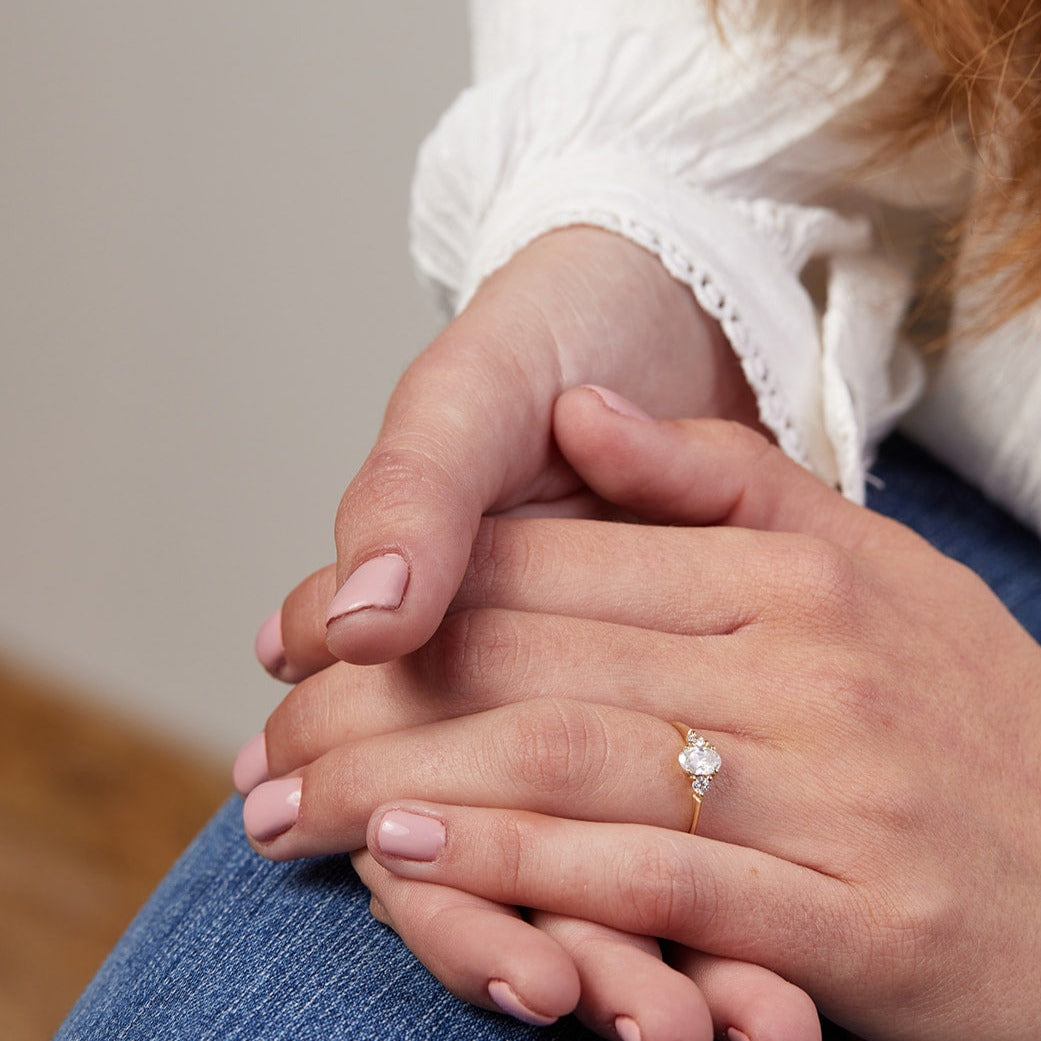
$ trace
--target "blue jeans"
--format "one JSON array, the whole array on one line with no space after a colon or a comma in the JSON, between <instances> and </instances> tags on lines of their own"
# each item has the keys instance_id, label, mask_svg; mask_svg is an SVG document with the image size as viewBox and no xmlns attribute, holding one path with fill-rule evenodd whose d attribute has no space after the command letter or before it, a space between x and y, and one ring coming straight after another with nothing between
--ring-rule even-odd
<instances>
[{"instance_id":1,"label":"blue jeans","mask_svg":"<svg viewBox=\"0 0 1041 1041\"><path fill-rule=\"evenodd\" d=\"M229 801L178 862L114 950L57 1035L60 1041L97 1041L175 1039L235 1041L378 1039L460 1041L533 1038L574 1041L593 1036L571 1019L541 1030L464 1004L445 992L392 933L369 916L367 892L344 857L284 864L269 863L253 853L242 835L239 798ZM906 523L982 575L1035 639L1041 639L1041 545L1036 538L909 444L897 438L887 443L875 471L885 485L871 493L871 506Z\"/></svg>"}]
</instances>

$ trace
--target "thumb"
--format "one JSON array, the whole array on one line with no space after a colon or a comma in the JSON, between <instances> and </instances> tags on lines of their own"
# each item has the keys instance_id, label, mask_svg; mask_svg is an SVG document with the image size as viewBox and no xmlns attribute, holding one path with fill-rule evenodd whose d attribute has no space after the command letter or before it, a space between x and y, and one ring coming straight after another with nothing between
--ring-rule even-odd
<instances>
[{"instance_id":1,"label":"thumb","mask_svg":"<svg viewBox=\"0 0 1041 1041\"><path fill-rule=\"evenodd\" d=\"M338 592L330 610L327 642L334 655L359 664L387 660L417 648L433 634L463 577L482 513L503 511L523 503L561 499L579 489L578 479L562 460L551 437L553 405L563 388L593 378L617 381L663 414L720 407L717 395L735 408L744 407L747 388L719 327L700 310L686 287L675 281L652 254L612 233L577 226L538 238L483 283L469 305L408 370L392 396L379 441L341 501L336 528Z\"/></svg>"},{"instance_id":2,"label":"thumb","mask_svg":"<svg viewBox=\"0 0 1041 1041\"><path fill-rule=\"evenodd\" d=\"M559 392L559 365L530 363L552 345L500 305L482 319L481 309L470 309L454 321L410 367L394 390L378 441L341 500L336 522L337 592L329 608L326 635L329 648L337 657L362 665L387 660L421 647L437 628L462 579L482 513L507 508L528 498L554 497L575 490L575 478L561 461L550 436L552 403ZM522 343L527 364L512 363L508 343ZM501 334L506 323L511 339Z\"/></svg>"},{"instance_id":3,"label":"thumb","mask_svg":"<svg viewBox=\"0 0 1041 1041\"><path fill-rule=\"evenodd\" d=\"M901 526L852 503L788 457L759 433L739 423L716 419L654 421L612 391L585 385L562 394L554 409L554 433L561 451L581 479L602 498L657 524L724 525L807 534L853 549L872 543L914 536Z\"/></svg>"}]
</instances>

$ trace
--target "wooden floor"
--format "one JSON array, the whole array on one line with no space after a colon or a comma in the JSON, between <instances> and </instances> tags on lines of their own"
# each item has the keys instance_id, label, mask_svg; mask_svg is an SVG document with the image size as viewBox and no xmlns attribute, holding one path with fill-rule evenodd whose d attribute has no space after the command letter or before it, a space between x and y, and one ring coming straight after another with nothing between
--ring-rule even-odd
<instances>
[{"instance_id":1,"label":"wooden floor","mask_svg":"<svg viewBox=\"0 0 1041 1041\"><path fill-rule=\"evenodd\" d=\"M152 888L197 830L230 791L228 768L193 757L111 714L84 709L81 704L0 660L0 1037L5 1041L47 1041Z\"/></svg>"}]
</instances>

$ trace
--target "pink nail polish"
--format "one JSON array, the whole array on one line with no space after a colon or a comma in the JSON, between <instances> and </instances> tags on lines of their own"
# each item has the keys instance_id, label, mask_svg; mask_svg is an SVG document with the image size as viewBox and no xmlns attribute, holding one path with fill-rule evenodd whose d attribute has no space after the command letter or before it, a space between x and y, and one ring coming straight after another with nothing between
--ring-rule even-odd
<instances>
[{"instance_id":1,"label":"pink nail polish","mask_svg":"<svg viewBox=\"0 0 1041 1041\"><path fill-rule=\"evenodd\" d=\"M389 553L371 559L362 564L351 574L337 593L329 607L327 624L342 616L368 609L394 610L402 604L409 576L408 564L403 557L395 553Z\"/></svg>"},{"instance_id":2,"label":"pink nail polish","mask_svg":"<svg viewBox=\"0 0 1041 1041\"><path fill-rule=\"evenodd\" d=\"M281 609L272 613L261 625L257 633L255 641L255 653L257 658L267 671L277 676L286 663L281 623Z\"/></svg>"},{"instance_id":3,"label":"pink nail polish","mask_svg":"<svg viewBox=\"0 0 1041 1041\"><path fill-rule=\"evenodd\" d=\"M298 820L302 782L300 778L287 778L263 783L253 789L247 797L243 809L243 823L248 835L258 841L267 841L288 830Z\"/></svg>"},{"instance_id":4,"label":"pink nail polish","mask_svg":"<svg viewBox=\"0 0 1041 1041\"><path fill-rule=\"evenodd\" d=\"M634 404L613 391L596 385L585 385L585 389L590 390L598 396L606 408L620 415L630 418L647 421L653 418Z\"/></svg>"},{"instance_id":5,"label":"pink nail polish","mask_svg":"<svg viewBox=\"0 0 1041 1041\"><path fill-rule=\"evenodd\" d=\"M491 980L488 985L488 994L492 1001L505 1013L523 1022L538 1026L546 1026L556 1022L557 1017L548 1017L535 1012L524 1004L510 985L505 980Z\"/></svg>"},{"instance_id":6,"label":"pink nail polish","mask_svg":"<svg viewBox=\"0 0 1041 1041\"><path fill-rule=\"evenodd\" d=\"M629 1016L618 1016L614 1021L614 1027L621 1041L642 1041L642 1033L637 1022Z\"/></svg>"},{"instance_id":7,"label":"pink nail polish","mask_svg":"<svg viewBox=\"0 0 1041 1041\"><path fill-rule=\"evenodd\" d=\"M232 772L233 782L238 792L245 796L260 784L268 780L269 776L265 734L262 732L243 745L236 757Z\"/></svg>"},{"instance_id":8,"label":"pink nail polish","mask_svg":"<svg viewBox=\"0 0 1041 1041\"><path fill-rule=\"evenodd\" d=\"M445 844L445 828L441 821L433 817L400 810L392 810L385 814L380 821L377 831L377 842L380 852L405 859L428 862L434 860Z\"/></svg>"}]
</instances>

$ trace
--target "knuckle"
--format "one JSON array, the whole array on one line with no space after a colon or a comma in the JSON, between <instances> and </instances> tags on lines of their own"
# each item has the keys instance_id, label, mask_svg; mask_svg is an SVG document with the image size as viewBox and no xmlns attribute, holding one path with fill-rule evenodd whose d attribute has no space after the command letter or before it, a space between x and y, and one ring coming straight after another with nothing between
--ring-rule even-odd
<instances>
[{"instance_id":1,"label":"knuckle","mask_svg":"<svg viewBox=\"0 0 1041 1041\"><path fill-rule=\"evenodd\" d=\"M632 931L643 935L669 937L689 935L696 914L699 919L711 911L710 887L707 883L698 884L686 859L679 852L674 843L662 842L636 850L619 869L618 890L634 915L635 927Z\"/></svg>"},{"instance_id":2,"label":"knuckle","mask_svg":"<svg viewBox=\"0 0 1041 1041\"><path fill-rule=\"evenodd\" d=\"M495 850L494 860L497 874L501 880L504 895L518 894L523 891L529 870L531 851L536 845L530 832L530 827L515 814L507 813L497 817L488 847Z\"/></svg>"},{"instance_id":3,"label":"knuckle","mask_svg":"<svg viewBox=\"0 0 1041 1041\"><path fill-rule=\"evenodd\" d=\"M903 1007L912 1008L931 988L922 967L930 964L929 952L947 949L964 926L965 904L956 898L954 885L938 871L934 871L925 885L901 873L891 880L888 889L874 890L869 900L864 898L858 917L856 941L863 946L862 965L887 973L894 997Z\"/></svg>"},{"instance_id":4,"label":"knuckle","mask_svg":"<svg viewBox=\"0 0 1041 1041\"><path fill-rule=\"evenodd\" d=\"M757 486L763 478L768 478L778 465L788 465L788 461L783 452L763 435L738 421L726 419L715 419L707 422L705 427L713 453L733 460L733 469L745 475L744 484L746 492L742 493L728 512L732 518L739 511L748 489Z\"/></svg>"},{"instance_id":5,"label":"knuckle","mask_svg":"<svg viewBox=\"0 0 1041 1041\"><path fill-rule=\"evenodd\" d=\"M438 633L423 653L433 659L431 664L446 690L454 694L473 694L492 689L501 689L507 682L507 678L526 673L530 663L530 647L519 630L515 616L506 611L470 609L461 611L447 617Z\"/></svg>"},{"instance_id":6,"label":"knuckle","mask_svg":"<svg viewBox=\"0 0 1041 1041\"><path fill-rule=\"evenodd\" d=\"M464 581L465 585L473 592L494 589L497 585L498 576L509 569L509 565L515 556L517 539L504 539L504 525L496 518L485 518L480 525L472 546L470 559Z\"/></svg>"},{"instance_id":7,"label":"knuckle","mask_svg":"<svg viewBox=\"0 0 1041 1041\"><path fill-rule=\"evenodd\" d=\"M906 899L904 913L896 918L896 928L903 939L902 949L907 952L906 963L921 965L922 949L945 949L960 930L964 922L964 905L955 895L955 887L941 873L936 873L929 880L929 884L914 887L912 895Z\"/></svg>"},{"instance_id":8,"label":"knuckle","mask_svg":"<svg viewBox=\"0 0 1041 1041\"><path fill-rule=\"evenodd\" d=\"M858 590L858 573L852 554L835 543L820 539L807 539L803 545L801 555L801 574L804 591L808 595L815 614L846 615L856 602Z\"/></svg>"},{"instance_id":9,"label":"knuckle","mask_svg":"<svg viewBox=\"0 0 1041 1041\"><path fill-rule=\"evenodd\" d=\"M520 521L514 518L485 518L479 528L471 549L471 554L461 591L461 600L472 603L501 602L525 595L525 591L538 586L551 586L561 581L561 573L573 545L564 531L556 530L553 543L547 543L540 525L529 520Z\"/></svg>"},{"instance_id":10,"label":"knuckle","mask_svg":"<svg viewBox=\"0 0 1041 1041\"><path fill-rule=\"evenodd\" d=\"M916 834L920 834L934 816L935 808L931 791L909 768L895 769L891 764L887 770L885 778L880 784L874 770L863 784L865 805L873 806L871 825L881 834L888 836L887 843L899 844Z\"/></svg>"},{"instance_id":11,"label":"knuckle","mask_svg":"<svg viewBox=\"0 0 1041 1041\"><path fill-rule=\"evenodd\" d=\"M321 680L317 677L312 681L306 680L291 689L269 718L265 727L266 743L269 768L273 776L290 771L310 761L344 737L342 722L327 698L322 694Z\"/></svg>"},{"instance_id":12,"label":"knuckle","mask_svg":"<svg viewBox=\"0 0 1041 1041\"><path fill-rule=\"evenodd\" d=\"M816 1003L805 990L785 980L786 986L783 990L783 997L787 1022L803 1025L807 1024L805 1036L810 1037L818 1036L819 1026L819 1015Z\"/></svg>"},{"instance_id":13,"label":"knuckle","mask_svg":"<svg viewBox=\"0 0 1041 1041\"><path fill-rule=\"evenodd\" d=\"M862 743L864 734L895 734L904 729L909 702L894 685L894 679L887 662L874 653L869 642L863 642L861 632L851 640L849 630L832 635L822 626L822 639L815 639L803 656L803 674L799 685L807 715L811 714L816 728L847 744Z\"/></svg>"},{"instance_id":14,"label":"knuckle","mask_svg":"<svg viewBox=\"0 0 1041 1041\"><path fill-rule=\"evenodd\" d=\"M816 708L824 708L828 716L849 728L861 728L866 720L880 726L889 724L892 709L885 694L885 684L870 666L852 649L842 645L821 650L812 666L810 678L814 691Z\"/></svg>"},{"instance_id":15,"label":"knuckle","mask_svg":"<svg viewBox=\"0 0 1041 1041\"><path fill-rule=\"evenodd\" d=\"M537 699L523 704L514 715L507 744L507 768L520 785L535 795L572 794L599 786L607 757L608 745L606 731L598 714L587 707L561 700Z\"/></svg>"},{"instance_id":16,"label":"knuckle","mask_svg":"<svg viewBox=\"0 0 1041 1041\"><path fill-rule=\"evenodd\" d=\"M833 851L835 868L842 877L858 882L874 877L880 858L889 858L893 849L914 845L917 836L927 832L935 812L935 806L928 792L910 770L889 765L882 775L877 762L883 758L881 754L863 762L854 762L846 757L838 773L834 766L821 768L815 780L816 785L833 793L831 813L846 823L840 836L837 832Z\"/></svg>"},{"instance_id":17,"label":"knuckle","mask_svg":"<svg viewBox=\"0 0 1041 1041\"><path fill-rule=\"evenodd\" d=\"M339 841L341 827L355 826L363 813L363 821L378 803L377 789L378 767L374 761L373 753L362 744L336 747L310 767L304 781L300 817L302 821L307 813L322 818L325 826L333 825L337 830L337 841ZM364 844L363 824L360 846Z\"/></svg>"},{"instance_id":18,"label":"knuckle","mask_svg":"<svg viewBox=\"0 0 1041 1041\"><path fill-rule=\"evenodd\" d=\"M545 563L542 555L537 551L532 537L533 525L529 522L517 522L514 518L483 518L473 543L463 588L472 596L495 597L501 599L504 594L516 591L524 583L529 583L533 576L544 569Z\"/></svg>"},{"instance_id":19,"label":"knuckle","mask_svg":"<svg viewBox=\"0 0 1041 1041\"><path fill-rule=\"evenodd\" d=\"M441 448L414 435L410 444L401 442L377 446L363 464L341 499L336 516L336 535L354 528L359 514L358 501L363 501L372 515L414 513L417 501L438 500L458 484L457 480L449 481L443 463L439 461Z\"/></svg>"},{"instance_id":20,"label":"knuckle","mask_svg":"<svg viewBox=\"0 0 1041 1041\"><path fill-rule=\"evenodd\" d=\"M830 541L812 536L793 534L787 537L781 549L774 545L771 566L770 586L776 593L776 610L789 618L793 616L812 621L817 632L848 632L863 616L864 591L861 572L853 553Z\"/></svg>"}]
</instances>

